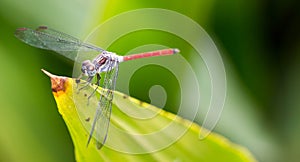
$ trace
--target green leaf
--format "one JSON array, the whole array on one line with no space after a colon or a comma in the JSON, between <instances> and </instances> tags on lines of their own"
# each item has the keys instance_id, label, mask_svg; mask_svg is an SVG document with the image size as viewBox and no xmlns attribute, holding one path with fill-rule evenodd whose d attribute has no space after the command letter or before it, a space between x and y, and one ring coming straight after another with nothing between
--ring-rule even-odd
<instances>
[{"instance_id":1,"label":"green leaf","mask_svg":"<svg viewBox=\"0 0 300 162\"><path fill-rule=\"evenodd\" d=\"M171 161L228 161L232 162L239 161L257 161L247 149L232 143L227 139L217 134L213 133L203 140L199 140L200 126L173 114L125 95L119 92L114 92L111 122L106 143L100 150L96 145L100 143L93 137L91 142L87 147L87 141L93 116L97 103L97 98L101 93L100 88L87 104L87 98L91 93L95 87L91 86L80 91L79 92L74 79L65 77L55 76L43 70L51 79L53 95L57 103L58 109L64 120L68 128L74 144L76 160L80 161Z\"/></svg>"}]
</instances>

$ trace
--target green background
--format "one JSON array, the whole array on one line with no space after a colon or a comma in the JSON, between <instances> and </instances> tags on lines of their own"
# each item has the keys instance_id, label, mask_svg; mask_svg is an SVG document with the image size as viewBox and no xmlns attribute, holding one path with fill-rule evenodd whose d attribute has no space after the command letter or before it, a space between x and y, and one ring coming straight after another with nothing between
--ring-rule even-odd
<instances>
[{"instance_id":1,"label":"green background","mask_svg":"<svg viewBox=\"0 0 300 162\"><path fill-rule=\"evenodd\" d=\"M0 161L74 161L73 146L66 127L61 117L57 111L55 102L50 90L50 81L39 69L45 68L55 74L72 76L73 62L51 52L30 47L16 39L13 34L17 27L29 27L34 28L40 25L46 25L58 30L63 31L82 39L91 32L94 27L113 16L126 11L142 8L163 8L173 10L188 16L201 25L215 41L222 54L226 69L228 85L228 92L225 107L220 120L215 130L232 141L246 147L261 161L295 161L299 160L300 139L299 123L300 103L300 72L300 43L299 2L293 1L238 1L234 0L224 1L184 1L180 0L168 1L146 1L132 0L122 1L46 0L42 1L34 0L0 0L0 69L1 74L0 87ZM133 82L134 87L130 95L145 101L149 101L146 90L139 87L144 87L143 83ZM114 45L108 49L123 52L121 48L132 46L141 35L131 34L136 37L127 38L134 40L119 42L120 46ZM137 79L149 76L153 78L151 71L147 69L135 76ZM177 103L176 96L166 104L170 107L175 107ZM171 87L166 90L170 93L175 92L177 84L172 82ZM176 111L170 108L165 108L170 111Z\"/></svg>"}]
</instances>

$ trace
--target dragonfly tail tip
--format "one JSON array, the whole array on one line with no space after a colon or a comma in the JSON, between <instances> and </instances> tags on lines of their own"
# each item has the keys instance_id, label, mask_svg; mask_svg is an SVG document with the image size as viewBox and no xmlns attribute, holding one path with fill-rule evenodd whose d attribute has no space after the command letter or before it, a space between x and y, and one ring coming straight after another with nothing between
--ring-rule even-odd
<instances>
[{"instance_id":1,"label":"dragonfly tail tip","mask_svg":"<svg viewBox=\"0 0 300 162\"><path fill-rule=\"evenodd\" d=\"M180 50L176 48L173 49L174 53L175 54L180 52Z\"/></svg>"}]
</instances>

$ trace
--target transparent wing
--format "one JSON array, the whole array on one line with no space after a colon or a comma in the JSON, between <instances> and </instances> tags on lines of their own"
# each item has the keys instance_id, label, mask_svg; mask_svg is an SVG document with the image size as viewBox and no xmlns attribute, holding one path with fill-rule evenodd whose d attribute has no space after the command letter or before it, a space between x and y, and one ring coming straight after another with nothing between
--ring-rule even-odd
<instances>
[{"instance_id":1,"label":"transparent wing","mask_svg":"<svg viewBox=\"0 0 300 162\"><path fill-rule=\"evenodd\" d=\"M98 148L100 149L104 144L106 140L110 121L111 111L112 107L113 93L115 89L116 81L118 74L119 62L114 61L110 61L109 69L106 73L104 77L103 83L103 87L101 90L101 94L99 102L97 107L95 116L92 125L87 145L90 141L93 136L97 141L98 141L100 145Z\"/></svg>"},{"instance_id":2,"label":"transparent wing","mask_svg":"<svg viewBox=\"0 0 300 162\"><path fill-rule=\"evenodd\" d=\"M98 47L85 43L84 43L78 39L73 37L69 35L49 28L44 26L40 26L35 30L28 28L20 28L15 31L15 36L19 39L28 44L35 47L43 49L52 50L63 55L64 56L70 59L75 61L76 55L79 51L94 51L98 53L99 53L105 50Z\"/></svg>"}]
</instances>

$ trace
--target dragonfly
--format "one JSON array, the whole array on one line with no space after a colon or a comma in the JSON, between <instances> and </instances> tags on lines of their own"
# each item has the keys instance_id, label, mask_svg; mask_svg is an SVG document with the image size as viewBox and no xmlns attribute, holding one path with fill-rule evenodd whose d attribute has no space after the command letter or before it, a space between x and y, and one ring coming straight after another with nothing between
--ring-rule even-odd
<instances>
[{"instance_id":1,"label":"dragonfly","mask_svg":"<svg viewBox=\"0 0 300 162\"><path fill-rule=\"evenodd\" d=\"M102 86L102 94L99 99L92 124L87 143L88 146L96 130L101 147L103 146L107 138L107 136L110 120L112 105L113 93L115 89L119 66L121 62L156 56L164 56L171 55L181 52L176 48L165 49L123 56L105 50L92 44L86 43L74 37L62 32L49 28L46 26L40 26L35 29L26 28L24 27L16 29L15 34L16 37L27 44L39 48L47 50L52 50L74 61L76 61L77 54L81 54L87 52L95 52L98 54L93 59L82 61L81 66L81 73L76 80L76 83L79 83L81 78L84 76L86 77L86 84L79 89L79 90L84 88L91 84L94 78L96 78L96 87L93 92L89 95L88 99L93 96L99 86ZM103 81L100 83L102 72Z\"/></svg>"}]
</instances>

